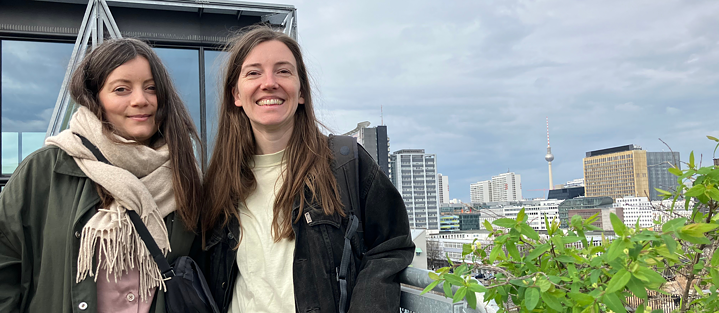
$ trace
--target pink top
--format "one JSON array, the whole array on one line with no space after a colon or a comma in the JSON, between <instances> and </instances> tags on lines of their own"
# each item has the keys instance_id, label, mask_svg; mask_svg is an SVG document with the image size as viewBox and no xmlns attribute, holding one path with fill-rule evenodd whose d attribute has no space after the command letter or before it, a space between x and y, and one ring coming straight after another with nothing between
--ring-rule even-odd
<instances>
[{"instance_id":1,"label":"pink top","mask_svg":"<svg viewBox=\"0 0 719 313\"><path fill-rule=\"evenodd\" d=\"M142 301L139 292L140 274L136 267L123 275L115 282L114 276L110 274L108 282L105 270L99 268L97 279L97 299L98 303L97 308L97 313L149 313L156 289L153 289L150 296L144 301Z\"/></svg>"}]
</instances>

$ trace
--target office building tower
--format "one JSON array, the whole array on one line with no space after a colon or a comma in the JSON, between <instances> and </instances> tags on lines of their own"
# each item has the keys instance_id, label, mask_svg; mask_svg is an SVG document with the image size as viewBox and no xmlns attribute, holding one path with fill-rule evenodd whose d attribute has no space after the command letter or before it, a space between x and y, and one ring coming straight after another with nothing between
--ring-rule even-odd
<instances>
[{"instance_id":1,"label":"office building tower","mask_svg":"<svg viewBox=\"0 0 719 313\"><path fill-rule=\"evenodd\" d=\"M668 191L675 191L678 186L677 177L667 171L669 168L674 167L681 169L680 156L680 152L647 152L647 161L649 190L649 200L653 201L662 200L655 188L657 188Z\"/></svg>"},{"instance_id":2,"label":"office building tower","mask_svg":"<svg viewBox=\"0 0 719 313\"><path fill-rule=\"evenodd\" d=\"M387 134L387 126L381 125L376 127L368 127L360 128L356 134L358 142L363 146L377 163L382 171L389 177L389 138Z\"/></svg>"},{"instance_id":3,"label":"office building tower","mask_svg":"<svg viewBox=\"0 0 719 313\"><path fill-rule=\"evenodd\" d=\"M583 161L585 188L585 193L587 197L599 197L606 196L615 199L630 196L640 197L649 195L649 188L647 168L647 152L634 144L610 148L587 152Z\"/></svg>"},{"instance_id":4,"label":"office building tower","mask_svg":"<svg viewBox=\"0 0 719 313\"><path fill-rule=\"evenodd\" d=\"M439 195L439 203L450 203L449 190L449 177L439 173L437 181L439 185L438 187Z\"/></svg>"},{"instance_id":5,"label":"office building tower","mask_svg":"<svg viewBox=\"0 0 719 313\"><path fill-rule=\"evenodd\" d=\"M415 228L439 230L440 226L439 219L439 202L436 163L436 154L428 154L422 149L404 149L392 153L390 160L391 174L390 178L403 197L408 213L409 220L411 228Z\"/></svg>"},{"instance_id":6,"label":"office building tower","mask_svg":"<svg viewBox=\"0 0 719 313\"><path fill-rule=\"evenodd\" d=\"M492 201L522 201L521 179L521 175L510 172L497 175L492 177Z\"/></svg>"},{"instance_id":7,"label":"office building tower","mask_svg":"<svg viewBox=\"0 0 719 313\"><path fill-rule=\"evenodd\" d=\"M492 183L491 179L486 181L481 181L476 183L470 184L470 191L471 203L483 203L492 201Z\"/></svg>"}]
</instances>

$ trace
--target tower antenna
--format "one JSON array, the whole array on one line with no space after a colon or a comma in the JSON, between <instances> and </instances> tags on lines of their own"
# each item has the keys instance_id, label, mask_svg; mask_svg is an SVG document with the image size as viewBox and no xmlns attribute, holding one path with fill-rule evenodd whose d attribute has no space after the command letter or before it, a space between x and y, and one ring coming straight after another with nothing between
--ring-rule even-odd
<instances>
[{"instance_id":1,"label":"tower antenna","mask_svg":"<svg viewBox=\"0 0 719 313\"><path fill-rule=\"evenodd\" d=\"M549 128L548 117L546 117L547 140L547 154L545 155L545 159L548 163L549 177L549 190L552 190L553 188L552 168L551 164L554 159L554 157L551 151L550 141L549 134Z\"/></svg>"},{"instance_id":2,"label":"tower antenna","mask_svg":"<svg viewBox=\"0 0 719 313\"><path fill-rule=\"evenodd\" d=\"M381 125L384 125L383 118L383 105L381 105Z\"/></svg>"}]
</instances>

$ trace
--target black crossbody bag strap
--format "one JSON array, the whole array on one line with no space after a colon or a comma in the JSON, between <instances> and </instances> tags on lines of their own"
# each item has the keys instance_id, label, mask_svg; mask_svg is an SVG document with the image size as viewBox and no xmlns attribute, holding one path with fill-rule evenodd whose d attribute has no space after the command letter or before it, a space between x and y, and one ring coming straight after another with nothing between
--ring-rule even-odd
<instances>
[{"instance_id":1,"label":"black crossbody bag strap","mask_svg":"<svg viewBox=\"0 0 719 313\"><path fill-rule=\"evenodd\" d=\"M355 138L346 136L339 137L331 135L330 139L335 161L343 164L342 160L346 160L352 151L353 159L349 162L354 162L353 173L345 167L342 167L344 171L345 184L348 186L354 185L354 190L349 190L355 194L350 196L349 215L348 226L345 233L343 252L340 265L337 273L340 290L339 313L343 313L347 312L348 306L348 291L347 280L352 252L352 247L351 240L356 234L358 230L362 231L362 225L360 204L359 179L359 164L357 143ZM338 179L338 184L343 183Z\"/></svg>"},{"instance_id":2,"label":"black crossbody bag strap","mask_svg":"<svg viewBox=\"0 0 719 313\"><path fill-rule=\"evenodd\" d=\"M157 264L164 278L174 277L174 272L160 249L137 213L132 210L127 210L127 213L133 223L136 230ZM95 156L98 161L111 165L112 165L96 146L81 134L73 133L80 138L84 146L89 149L91 153Z\"/></svg>"}]
</instances>

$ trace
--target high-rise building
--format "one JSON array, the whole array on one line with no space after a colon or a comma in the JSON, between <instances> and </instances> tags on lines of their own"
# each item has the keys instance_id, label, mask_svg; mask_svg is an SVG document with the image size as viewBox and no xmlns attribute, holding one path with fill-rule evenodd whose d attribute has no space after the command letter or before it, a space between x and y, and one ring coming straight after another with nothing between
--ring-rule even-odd
<instances>
[{"instance_id":1,"label":"high-rise building","mask_svg":"<svg viewBox=\"0 0 719 313\"><path fill-rule=\"evenodd\" d=\"M477 182L477 183L470 184L470 195L472 203L494 202L503 201L522 201L521 179L521 175L510 172L493 176L491 180Z\"/></svg>"},{"instance_id":2,"label":"high-rise building","mask_svg":"<svg viewBox=\"0 0 719 313\"><path fill-rule=\"evenodd\" d=\"M669 168L674 167L681 169L680 156L680 152L647 152L647 161L649 190L649 200L652 201L662 200L655 188L657 188L668 191L674 191L678 186L677 177L667 171Z\"/></svg>"},{"instance_id":3,"label":"high-rise building","mask_svg":"<svg viewBox=\"0 0 719 313\"><path fill-rule=\"evenodd\" d=\"M521 175L509 172L492 177L492 201L522 201L521 179Z\"/></svg>"},{"instance_id":4,"label":"high-rise building","mask_svg":"<svg viewBox=\"0 0 719 313\"><path fill-rule=\"evenodd\" d=\"M439 185L438 187L439 195L439 202L440 204L445 203L450 203L449 190L449 177L440 173L439 172L437 181Z\"/></svg>"},{"instance_id":5,"label":"high-rise building","mask_svg":"<svg viewBox=\"0 0 719 313\"><path fill-rule=\"evenodd\" d=\"M382 171L389 177L389 138L387 134L387 126L381 125L374 127L368 127L360 128L356 134L358 142L363 146L377 163Z\"/></svg>"},{"instance_id":6,"label":"high-rise building","mask_svg":"<svg viewBox=\"0 0 719 313\"><path fill-rule=\"evenodd\" d=\"M630 196L640 197L649 195L649 188L647 168L647 152L634 144L610 148L587 152L583 161L585 188L585 193L587 197L596 197L607 196L615 199Z\"/></svg>"},{"instance_id":7,"label":"high-rise building","mask_svg":"<svg viewBox=\"0 0 719 313\"><path fill-rule=\"evenodd\" d=\"M439 230L440 226L439 219L439 203L437 177L436 162L436 154L426 154L424 149L404 149L391 153L390 160L391 173L390 178L395 186L401 193L407 209L411 228L415 228Z\"/></svg>"},{"instance_id":8,"label":"high-rise building","mask_svg":"<svg viewBox=\"0 0 719 313\"><path fill-rule=\"evenodd\" d=\"M491 179L486 181L481 181L476 183L470 184L470 191L471 203L477 203L492 202L492 183Z\"/></svg>"}]
</instances>

